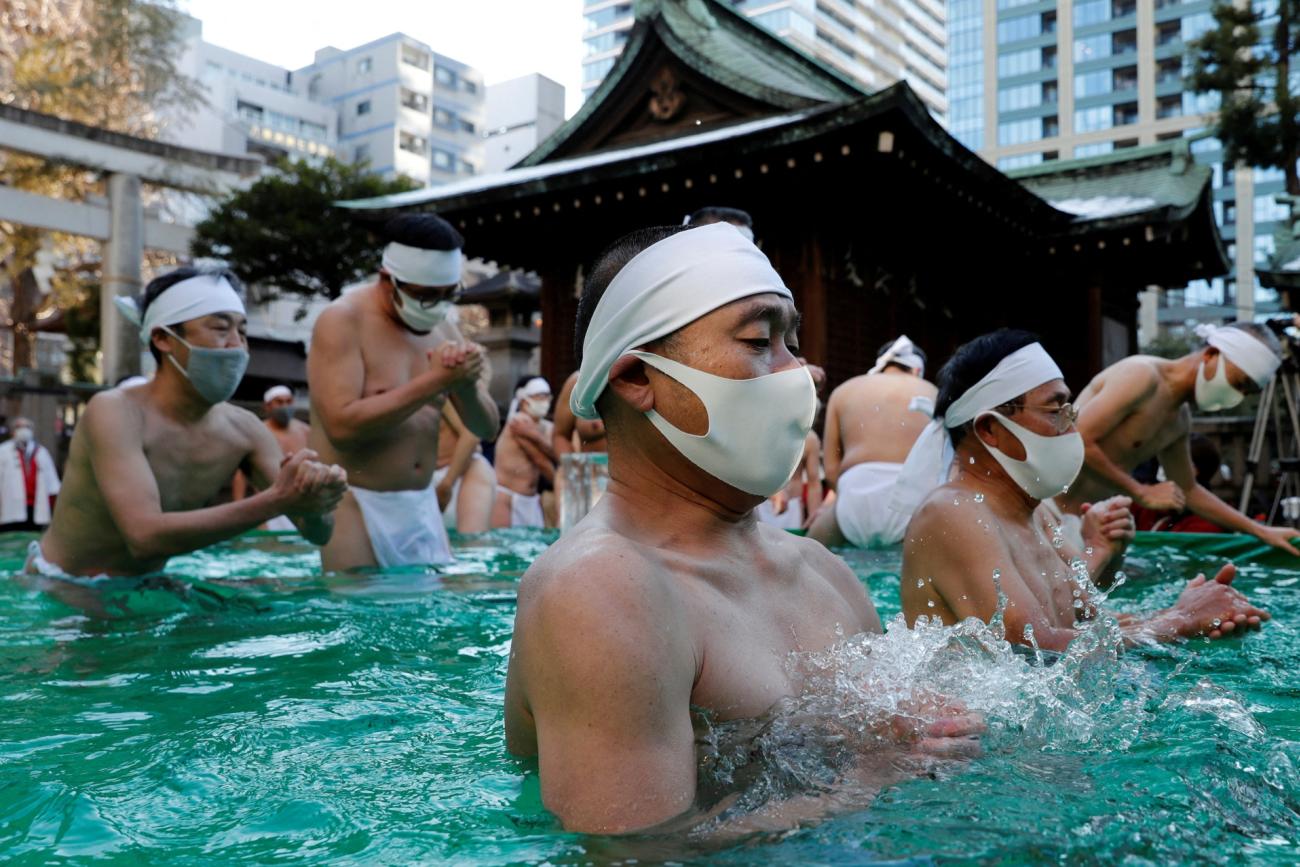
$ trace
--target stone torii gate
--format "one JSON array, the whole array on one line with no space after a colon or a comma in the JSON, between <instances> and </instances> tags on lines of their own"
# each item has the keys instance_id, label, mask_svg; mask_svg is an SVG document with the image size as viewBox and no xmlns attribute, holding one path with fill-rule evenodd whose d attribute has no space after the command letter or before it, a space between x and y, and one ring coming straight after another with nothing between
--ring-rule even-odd
<instances>
[{"instance_id":1,"label":"stone torii gate","mask_svg":"<svg viewBox=\"0 0 1300 867\"><path fill-rule=\"evenodd\" d=\"M36 112L0 104L0 149L101 172L107 177L108 205L60 200L0 185L0 219L54 231L95 238L103 242L103 279L100 304L103 379L107 385L139 371L139 350L134 329L115 312L114 297L138 294L142 286L142 260L145 247L187 255L193 228L146 217L142 206L141 185L146 182L173 189L209 195L220 194L243 186L260 174L263 164L260 159L197 150L114 132Z\"/></svg>"}]
</instances>

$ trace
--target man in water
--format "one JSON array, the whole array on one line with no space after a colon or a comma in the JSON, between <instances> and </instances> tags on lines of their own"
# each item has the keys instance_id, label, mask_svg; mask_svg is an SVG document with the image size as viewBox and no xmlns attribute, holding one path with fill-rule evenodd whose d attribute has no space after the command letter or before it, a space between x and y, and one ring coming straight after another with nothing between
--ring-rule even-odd
<instances>
[{"instance_id":1,"label":"man in water","mask_svg":"<svg viewBox=\"0 0 1300 867\"><path fill-rule=\"evenodd\" d=\"M892 490L905 458L932 415L936 388L924 378L925 355L905 334L882 347L872 371L844 382L832 392L826 411L824 458L827 481L835 490L835 499L814 518L808 535L829 546L851 544L860 547L894 544L902 539L908 517L890 509Z\"/></svg>"},{"instance_id":2,"label":"man in water","mask_svg":"<svg viewBox=\"0 0 1300 867\"><path fill-rule=\"evenodd\" d=\"M30 547L26 572L46 578L39 584L77 605L87 605L88 576L138 576L161 572L170 557L224 541L280 515L288 515L305 538L318 545L328 542L333 526L332 513L347 488L344 469L319 462L315 453L304 449L285 461L272 433L251 413L227 403L242 378L248 362L245 312L233 273L181 267L150 282L139 309L124 305L158 364L157 374L145 384L100 392L88 404L71 442L64 485L48 532ZM248 498L215 506L208 505L241 466L262 492Z\"/></svg>"},{"instance_id":3,"label":"man in water","mask_svg":"<svg viewBox=\"0 0 1300 867\"><path fill-rule=\"evenodd\" d=\"M692 707L724 720L759 717L803 684L787 661L793 652L822 650L850 635L881 630L877 614L855 574L822 546L756 522L752 510L786 483L800 458L816 407L812 380L794 356L798 319L791 294L759 250L729 225L643 229L615 242L593 268L579 305L577 339L583 348L580 376L571 401L576 416L605 420L609 449L609 489L585 519L542 554L522 578L507 681L505 719L507 746L514 754L538 756L542 799L569 830L615 834L654 826L688 811L696 795L697 773ZM967 742L977 723L959 714L934 723L928 734L949 746Z\"/></svg>"},{"instance_id":4,"label":"man in water","mask_svg":"<svg viewBox=\"0 0 1300 867\"><path fill-rule=\"evenodd\" d=\"M551 423L545 419L551 404L550 386L542 377L532 377L524 381L517 389L495 451L495 468L497 476L496 496L492 519L492 527L542 527L546 525L539 486L542 479L554 481L556 456L553 451Z\"/></svg>"},{"instance_id":5,"label":"man in water","mask_svg":"<svg viewBox=\"0 0 1300 867\"><path fill-rule=\"evenodd\" d=\"M275 438L283 454L288 457L307 447L310 431L309 426L294 417L294 392L286 385L276 385L266 391L263 398L265 417L264 423ZM267 530L286 531L294 529L291 521L282 514L266 524ZM236 478L241 489L245 480L241 472ZM240 499L244 494L243 490L237 490L233 496Z\"/></svg>"},{"instance_id":6,"label":"man in water","mask_svg":"<svg viewBox=\"0 0 1300 867\"><path fill-rule=\"evenodd\" d=\"M452 558L434 483L442 406L450 400L466 428L480 439L493 440L498 428L498 412L479 375L484 363L484 348L464 340L448 319L460 294L463 240L450 224L433 214L407 214L390 219L384 230L390 242L384 250L382 267L375 281L335 300L323 311L314 328L308 368L312 414L312 447L347 468L352 486L339 507L335 536L322 552L322 564L328 570L447 563Z\"/></svg>"},{"instance_id":7,"label":"man in water","mask_svg":"<svg viewBox=\"0 0 1300 867\"><path fill-rule=\"evenodd\" d=\"M463 425L452 406L444 404L440 428L437 461L438 468L435 474L436 491L446 528L464 534L476 534L485 532L489 529L496 492L496 475L493 467L482 454L479 438L475 436Z\"/></svg>"},{"instance_id":8,"label":"man in water","mask_svg":"<svg viewBox=\"0 0 1300 867\"><path fill-rule=\"evenodd\" d=\"M570 407L569 402L573 389L577 382L579 373L575 371L565 380L555 406L552 439L553 450L558 461L564 454L576 452L585 453L602 453L606 451L604 424L600 419L589 420L577 418Z\"/></svg>"},{"instance_id":9,"label":"man in water","mask_svg":"<svg viewBox=\"0 0 1300 867\"><path fill-rule=\"evenodd\" d=\"M1266 328L1255 323L1239 322L1204 331L1207 345L1177 360L1140 355L1124 359L1098 374L1080 394L1078 427L1085 446L1085 466L1077 482L1056 498L1056 505L1067 517L1067 527L1075 524L1085 502L1119 493L1129 497L1140 506L1158 511L1187 511L1230 531L1248 534L1273 547L1300 556L1292 541L1300 534L1290 527L1271 527L1255 521L1228 504L1197 481L1189 447L1192 407L1210 413L1238 406L1248 392L1259 392L1275 374L1281 362L1279 342ZM1142 485L1131 475L1135 467L1156 456L1168 481Z\"/></svg>"},{"instance_id":10,"label":"man in water","mask_svg":"<svg viewBox=\"0 0 1300 867\"><path fill-rule=\"evenodd\" d=\"M53 459L48 450L35 439L33 424L29 418L17 417L12 424L12 437L0 445L0 532L42 530L49 525L53 505L60 488L60 480Z\"/></svg>"},{"instance_id":11,"label":"man in water","mask_svg":"<svg viewBox=\"0 0 1300 867\"><path fill-rule=\"evenodd\" d=\"M1085 509L1082 551L1064 539L1059 525L1040 504L1073 483L1083 462L1084 448L1061 371L1032 334L1004 329L962 345L941 371L935 420L918 439L900 478L898 490L922 501L908 527L904 547L902 601L908 623L925 614L951 624L972 616L991 622L1005 596L1004 622L1007 640L1062 652L1078 633L1081 623L1099 616L1092 582L1117 562L1133 531L1128 497L1116 497ZM1269 616L1230 586L1236 569L1227 564L1211 582L1199 575L1188 584L1173 607L1146 617L1116 615L1126 641L1169 641L1202 634L1214 638L1259 626ZM927 480L949 479L928 493Z\"/></svg>"}]
</instances>

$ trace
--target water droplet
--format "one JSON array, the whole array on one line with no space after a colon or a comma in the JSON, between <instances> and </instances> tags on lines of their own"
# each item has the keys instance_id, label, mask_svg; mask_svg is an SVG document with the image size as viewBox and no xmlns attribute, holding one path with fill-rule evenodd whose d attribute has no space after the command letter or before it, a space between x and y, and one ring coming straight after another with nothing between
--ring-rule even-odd
<instances>
[{"instance_id":1,"label":"water droplet","mask_svg":"<svg viewBox=\"0 0 1300 867\"><path fill-rule=\"evenodd\" d=\"M1211 623L1212 627L1216 629L1221 626L1222 621L1216 617Z\"/></svg>"},{"instance_id":2,"label":"water droplet","mask_svg":"<svg viewBox=\"0 0 1300 867\"><path fill-rule=\"evenodd\" d=\"M932 600L927 600L927 604L929 608L934 608L936 603Z\"/></svg>"},{"instance_id":3,"label":"water droplet","mask_svg":"<svg viewBox=\"0 0 1300 867\"><path fill-rule=\"evenodd\" d=\"M1091 546L1087 546L1084 550L1085 554L1091 556L1094 552L1094 548Z\"/></svg>"},{"instance_id":4,"label":"water droplet","mask_svg":"<svg viewBox=\"0 0 1300 867\"><path fill-rule=\"evenodd\" d=\"M973 465L975 462L975 460L973 456L969 458L969 463Z\"/></svg>"},{"instance_id":5,"label":"water droplet","mask_svg":"<svg viewBox=\"0 0 1300 867\"><path fill-rule=\"evenodd\" d=\"M1078 610L1081 610L1083 607L1083 602L1079 599L1075 599L1073 603L1073 607Z\"/></svg>"},{"instance_id":6,"label":"water droplet","mask_svg":"<svg viewBox=\"0 0 1300 867\"><path fill-rule=\"evenodd\" d=\"M1072 592L1072 594L1076 599L1082 596L1081 591L1077 586Z\"/></svg>"},{"instance_id":7,"label":"water droplet","mask_svg":"<svg viewBox=\"0 0 1300 867\"><path fill-rule=\"evenodd\" d=\"M925 586L925 582L922 578L917 580L917 585L915 585L919 588L923 588Z\"/></svg>"},{"instance_id":8,"label":"water droplet","mask_svg":"<svg viewBox=\"0 0 1300 867\"><path fill-rule=\"evenodd\" d=\"M1000 569L994 569L992 575L993 579L996 580L1000 579L1001 575Z\"/></svg>"},{"instance_id":9,"label":"water droplet","mask_svg":"<svg viewBox=\"0 0 1300 867\"><path fill-rule=\"evenodd\" d=\"M976 493L973 498L976 503L982 503L985 498L983 493Z\"/></svg>"},{"instance_id":10,"label":"water droplet","mask_svg":"<svg viewBox=\"0 0 1300 867\"><path fill-rule=\"evenodd\" d=\"M1065 543L1063 538L1058 535L1053 540L1053 547L1059 549L1063 547Z\"/></svg>"}]
</instances>

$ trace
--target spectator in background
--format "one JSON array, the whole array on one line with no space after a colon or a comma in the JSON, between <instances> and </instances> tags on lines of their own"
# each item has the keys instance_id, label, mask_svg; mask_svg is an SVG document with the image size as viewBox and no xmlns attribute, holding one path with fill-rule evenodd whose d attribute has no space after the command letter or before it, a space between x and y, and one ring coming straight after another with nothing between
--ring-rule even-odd
<instances>
[{"instance_id":1,"label":"spectator in background","mask_svg":"<svg viewBox=\"0 0 1300 867\"><path fill-rule=\"evenodd\" d=\"M32 422L26 418L20 417L13 420L12 437L0 445L0 532L41 530L49 525L54 501L60 489L60 480L52 457L47 449L35 440Z\"/></svg>"}]
</instances>

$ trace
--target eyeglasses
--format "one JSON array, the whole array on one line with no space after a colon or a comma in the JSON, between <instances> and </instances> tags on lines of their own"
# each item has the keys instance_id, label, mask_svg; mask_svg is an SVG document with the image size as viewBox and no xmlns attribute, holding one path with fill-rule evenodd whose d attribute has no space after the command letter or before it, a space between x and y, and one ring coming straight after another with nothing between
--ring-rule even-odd
<instances>
[{"instance_id":1,"label":"eyeglasses","mask_svg":"<svg viewBox=\"0 0 1300 867\"><path fill-rule=\"evenodd\" d=\"M454 303L460 299L466 289L462 281L450 289L440 290L429 290L425 287L418 287L424 291L418 293L410 291L414 286L390 277L393 286L407 298L419 305L423 309L428 310L444 302L450 302Z\"/></svg>"},{"instance_id":2,"label":"eyeglasses","mask_svg":"<svg viewBox=\"0 0 1300 867\"><path fill-rule=\"evenodd\" d=\"M1068 402L1060 405L1052 405L1022 406L1021 409L1032 409L1041 410L1052 418L1055 431L1059 434L1066 433L1077 421L1080 412L1073 404Z\"/></svg>"}]
</instances>

